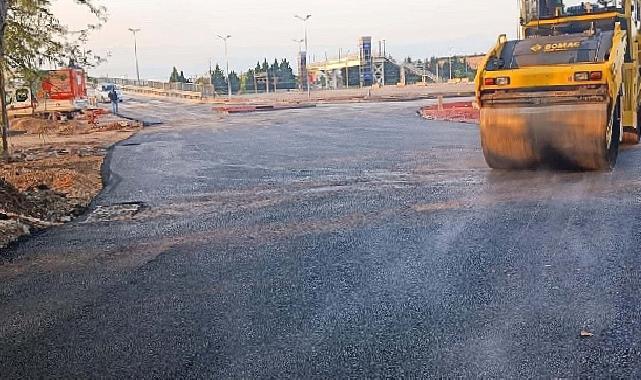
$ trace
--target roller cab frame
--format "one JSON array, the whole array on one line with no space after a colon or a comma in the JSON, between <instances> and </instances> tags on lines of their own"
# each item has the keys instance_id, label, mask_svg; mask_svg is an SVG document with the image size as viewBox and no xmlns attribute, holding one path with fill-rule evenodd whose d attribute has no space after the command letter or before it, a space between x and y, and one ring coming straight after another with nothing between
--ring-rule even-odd
<instances>
[{"instance_id":1,"label":"roller cab frame","mask_svg":"<svg viewBox=\"0 0 641 380\"><path fill-rule=\"evenodd\" d=\"M640 79L638 30L641 25L641 11L638 0L624 0L622 4L594 5L585 2L579 6L565 7L561 0L521 0L521 38L511 41L503 34L481 63L476 79L476 100L481 112L481 139L486 160L490 167L500 169L516 169L548 166L584 170L609 170L616 164L620 142L638 143L641 136L641 124L639 120L639 89Z\"/></svg>"}]
</instances>

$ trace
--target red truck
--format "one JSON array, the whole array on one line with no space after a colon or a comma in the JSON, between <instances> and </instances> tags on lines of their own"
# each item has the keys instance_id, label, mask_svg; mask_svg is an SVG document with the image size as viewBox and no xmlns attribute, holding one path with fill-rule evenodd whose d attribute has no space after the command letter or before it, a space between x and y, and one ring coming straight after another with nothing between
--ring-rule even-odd
<instances>
[{"instance_id":1,"label":"red truck","mask_svg":"<svg viewBox=\"0 0 641 380\"><path fill-rule=\"evenodd\" d=\"M15 89L8 89L7 93L9 102L8 110L11 117L16 117L29 114L48 114L57 113L72 117L77 113L87 108L88 104L86 76L84 70L72 68L61 69L48 71L42 80L41 85L34 98L29 88L22 86L16 86Z\"/></svg>"}]
</instances>

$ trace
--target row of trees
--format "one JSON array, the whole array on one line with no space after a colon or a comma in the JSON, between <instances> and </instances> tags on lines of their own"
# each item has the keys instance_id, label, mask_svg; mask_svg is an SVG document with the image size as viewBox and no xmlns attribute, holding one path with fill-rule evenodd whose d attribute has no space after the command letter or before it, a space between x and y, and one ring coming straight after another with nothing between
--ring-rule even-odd
<instances>
[{"instance_id":1,"label":"row of trees","mask_svg":"<svg viewBox=\"0 0 641 380\"><path fill-rule=\"evenodd\" d=\"M58 66L69 66L92 67L104 60L90 50L84 49L90 32L100 28L106 20L106 8L97 4L92 0L74 0L76 4L85 8L95 17L80 30L70 31L52 11L52 0L0 0L0 105L2 121L2 149L5 156L8 151L8 120L6 98L6 82L13 76L19 76L31 87L43 77L40 67L46 63Z\"/></svg>"},{"instance_id":2,"label":"row of trees","mask_svg":"<svg viewBox=\"0 0 641 380\"><path fill-rule=\"evenodd\" d=\"M280 89L296 89L298 85L297 77L293 74L293 69L287 59L283 58L279 62L277 58L270 64L265 58L262 63L258 62L254 68L250 69L239 75L236 71L231 71L228 78L217 63L211 71L209 77L201 78L197 80L197 84L212 84L218 93L222 94L227 93L229 83L233 93L238 93L265 92L267 89L267 81L269 81L269 90ZM170 82L183 83L190 83L191 81L185 77L183 72L174 67L170 76Z\"/></svg>"},{"instance_id":3,"label":"row of trees","mask_svg":"<svg viewBox=\"0 0 641 380\"><path fill-rule=\"evenodd\" d=\"M184 76L184 72L182 71L178 72L177 68L175 67L174 66L171 74L169 80L170 83L189 83L189 80Z\"/></svg>"},{"instance_id":4,"label":"row of trees","mask_svg":"<svg viewBox=\"0 0 641 380\"><path fill-rule=\"evenodd\" d=\"M265 79L269 76L270 89L294 89L298 87L298 83L297 78L294 74L291 65L284 57L279 63L277 59L270 65L266 58L262 63L258 62L254 68L247 71L244 77L242 90L246 92L267 91L267 83Z\"/></svg>"}]
</instances>

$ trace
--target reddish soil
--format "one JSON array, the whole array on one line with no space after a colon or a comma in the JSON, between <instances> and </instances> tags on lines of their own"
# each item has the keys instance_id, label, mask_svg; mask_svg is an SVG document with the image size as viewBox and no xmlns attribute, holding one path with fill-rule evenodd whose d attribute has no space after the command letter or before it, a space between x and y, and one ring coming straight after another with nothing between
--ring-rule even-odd
<instances>
[{"instance_id":1,"label":"reddish soil","mask_svg":"<svg viewBox=\"0 0 641 380\"><path fill-rule=\"evenodd\" d=\"M421 108L420 113L422 117L431 120L440 120L457 122L470 123L474 124L479 123L480 117L480 111L476 108L474 106L472 102L457 102L453 103L448 103L440 105L432 105Z\"/></svg>"}]
</instances>

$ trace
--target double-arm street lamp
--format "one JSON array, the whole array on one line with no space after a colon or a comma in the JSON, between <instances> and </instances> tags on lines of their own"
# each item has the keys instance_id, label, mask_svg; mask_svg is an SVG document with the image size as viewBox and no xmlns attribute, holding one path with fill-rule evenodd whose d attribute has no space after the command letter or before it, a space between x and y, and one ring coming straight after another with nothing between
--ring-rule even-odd
<instances>
[{"instance_id":1,"label":"double-arm street lamp","mask_svg":"<svg viewBox=\"0 0 641 380\"><path fill-rule=\"evenodd\" d=\"M299 70L301 71L299 78L298 84L299 86L299 91L303 92L303 80L304 80L302 76L304 71L302 66L301 63L300 65L301 61L302 43L306 40L304 39L292 39L292 41L298 43L297 59L298 63Z\"/></svg>"},{"instance_id":2,"label":"double-arm street lamp","mask_svg":"<svg viewBox=\"0 0 641 380\"><path fill-rule=\"evenodd\" d=\"M226 64L226 71L228 90L228 98L231 99L232 95L232 90L230 78L229 67L228 45L227 40L232 37L231 35L221 36L222 35L217 35L220 39L224 41L225 50Z\"/></svg>"},{"instance_id":3,"label":"double-arm street lamp","mask_svg":"<svg viewBox=\"0 0 641 380\"><path fill-rule=\"evenodd\" d=\"M292 41L298 43L298 52L300 53L302 50L302 43L306 40L304 39L292 39Z\"/></svg>"},{"instance_id":4,"label":"double-arm street lamp","mask_svg":"<svg viewBox=\"0 0 641 380\"><path fill-rule=\"evenodd\" d=\"M311 14L308 14L304 16L295 15L294 17L304 23L305 33L304 39L305 45L305 54L309 54L308 45L308 30L307 23L312 16ZM305 79L305 83L307 83L308 96L311 100L311 87L309 82L309 78L306 67L305 69L305 75L307 76Z\"/></svg>"}]
</instances>

